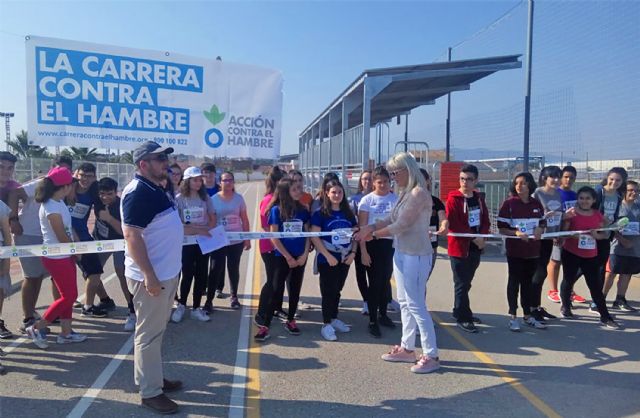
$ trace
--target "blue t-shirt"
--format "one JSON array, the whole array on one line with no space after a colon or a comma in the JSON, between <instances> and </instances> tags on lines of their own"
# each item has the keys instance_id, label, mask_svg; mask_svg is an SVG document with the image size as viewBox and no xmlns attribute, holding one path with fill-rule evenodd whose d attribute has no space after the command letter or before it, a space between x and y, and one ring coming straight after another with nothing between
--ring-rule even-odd
<instances>
[{"instance_id":1,"label":"blue t-shirt","mask_svg":"<svg viewBox=\"0 0 640 418\"><path fill-rule=\"evenodd\" d=\"M71 214L72 224L73 229L81 241L92 241L93 239L89 231L87 223L92 209L94 205L101 204L98 195L98 187L97 182L94 182L85 193L76 193L76 204L68 207Z\"/></svg>"},{"instance_id":2,"label":"blue t-shirt","mask_svg":"<svg viewBox=\"0 0 640 418\"><path fill-rule=\"evenodd\" d=\"M320 209L319 211L314 212L311 218L311 225L314 226L320 227L322 232L345 228L351 228L357 225L357 222L355 218L348 219L342 211L332 211L332 215L328 216L324 215ZM325 236L321 239L328 243L332 243L336 246L341 246L345 248L351 244L350 239L337 236ZM327 263L326 257L319 253L318 256L318 263ZM336 259L341 260L341 255L330 251L331 253Z\"/></svg>"},{"instance_id":3,"label":"blue t-shirt","mask_svg":"<svg viewBox=\"0 0 640 418\"><path fill-rule=\"evenodd\" d=\"M566 191L562 188L558 188L558 190L562 199L563 209L565 211L576 206L577 202L577 194L575 191L571 190Z\"/></svg>"},{"instance_id":4,"label":"blue t-shirt","mask_svg":"<svg viewBox=\"0 0 640 418\"><path fill-rule=\"evenodd\" d=\"M292 219L285 220L281 219L281 215L279 206L275 205L270 210L268 222L269 225L277 225L280 232L304 232L304 225L308 223L310 218L309 210L304 209L298 210ZM304 253L306 238L302 237L298 238L282 238L280 241L290 254L293 257L298 257ZM283 256L276 248L275 255L278 256Z\"/></svg>"},{"instance_id":5,"label":"blue t-shirt","mask_svg":"<svg viewBox=\"0 0 640 418\"><path fill-rule=\"evenodd\" d=\"M207 193L209 197L211 197L218 193L220 190L220 188L218 184L211 188L206 188Z\"/></svg>"}]
</instances>

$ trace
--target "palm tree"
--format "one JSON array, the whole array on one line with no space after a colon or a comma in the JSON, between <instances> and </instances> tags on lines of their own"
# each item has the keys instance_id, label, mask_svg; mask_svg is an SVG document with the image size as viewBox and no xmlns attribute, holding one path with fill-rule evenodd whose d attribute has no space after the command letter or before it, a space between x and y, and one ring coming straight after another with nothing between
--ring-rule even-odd
<instances>
[{"instance_id":1,"label":"palm tree","mask_svg":"<svg viewBox=\"0 0 640 418\"><path fill-rule=\"evenodd\" d=\"M16 134L15 140L11 140L7 141L7 145L19 156L26 159L31 157L38 158L50 158L50 155L46 147L31 144L28 139L28 134L26 130L22 130Z\"/></svg>"},{"instance_id":2,"label":"palm tree","mask_svg":"<svg viewBox=\"0 0 640 418\"><path fill-rule=\"evenodd\" d=\"M131 150L130 152L126 152L122 153L119 157L119 163L129 163L133 164L133 153Z\"/></svg>"},{"instance_id":3,"label":"palm tree","mask_svg":"<svg viewBox=\"0 0 640 418\"><path fill-rule=\"evenodd\" d=\"M96 160L97 154L97 148L78 147L70 147L70 154L74 160L83 161L89 161Z\"/></svg>"}]
</instances>

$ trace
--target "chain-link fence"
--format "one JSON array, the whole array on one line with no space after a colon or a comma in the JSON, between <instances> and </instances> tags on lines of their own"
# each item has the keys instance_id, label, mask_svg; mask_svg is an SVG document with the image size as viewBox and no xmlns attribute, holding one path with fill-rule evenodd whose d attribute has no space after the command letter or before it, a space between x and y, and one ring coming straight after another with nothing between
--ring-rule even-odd
<instances>
[{"instance_id":1,"label":"chain-link fence","mask_svg":"<svg viewBox=\"0 0 640 418\"><path fill-rule=\"evenodd\" d=\"M52 160L44 158L30 158L28 159L18 159L16 164L14 177L17 182L24 183L32 179L46 175L52 165ZM132 178L135 170L134 164L113 163L109 163L90 161L86 161L95 165L97 170L97 178L110 177L118 182L120 191ZM84 161L73 161L74 168L79 167Z\"/></svg>"}]
</instances>

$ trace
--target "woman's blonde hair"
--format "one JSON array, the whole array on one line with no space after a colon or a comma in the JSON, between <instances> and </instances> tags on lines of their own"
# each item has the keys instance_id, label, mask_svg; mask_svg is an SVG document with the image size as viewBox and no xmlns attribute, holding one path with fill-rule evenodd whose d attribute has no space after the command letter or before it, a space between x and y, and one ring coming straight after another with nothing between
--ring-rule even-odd
<instances>
[{"instance_id":1,"label":"woman's blonde hair","mask_svg":"<svg viewBox=\"0 0 640 418\"><path fill-rule=\"evenodd\" d=\"M407 192L409 192L419 186L426 190L427 189L425 180L415 159L410 153L401 152L392 156L387 163L387 168L390 172L396 170L406 168L408 171L408 181L406 187L400 187L396 184L399 201L403 200Z\"/></svg>"}]
</instances>

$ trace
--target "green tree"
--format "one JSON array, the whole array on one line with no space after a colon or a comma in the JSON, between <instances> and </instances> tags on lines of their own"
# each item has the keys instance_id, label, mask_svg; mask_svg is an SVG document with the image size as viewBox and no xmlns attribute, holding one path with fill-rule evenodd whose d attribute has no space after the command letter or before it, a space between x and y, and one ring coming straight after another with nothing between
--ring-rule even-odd
<instances>
[{"instance_id":1,"label":"green tree","mask_svg":"<svg viewBox=\"0 0 640 418\"><path fill-rule=\"evenodd\" d=\"M120 155L119 160L120 163L128 163L133 164L133 153L132 151L130 152L125 152Z\"/></svg>"},{"instance_id":2,"label":"green tree","mask_svg":"<svg viewBox=\"0 0 640 418\"><path fill-rule=\"evenodd\" d=\"M83 161L95 161L98 155L97 148L77 147L69 147L69 153L74 160Z\"/></svg>"},{"instance_id":3,"label":"green tree","mask_svg":"<svg viewBox=\"0 0 640 418\"><path fill-rule=\"evenodd\" d=\"M47 150L47 148L36 145L31 144L28 139L28 134L26 130L22 130L15 135L15 140L11 140L7 141L7 145L11 148L12 151L20 157L24 158L28 158L32 157L37 158L50 158L50 154Z\"/></svg>"}]
</instances>

